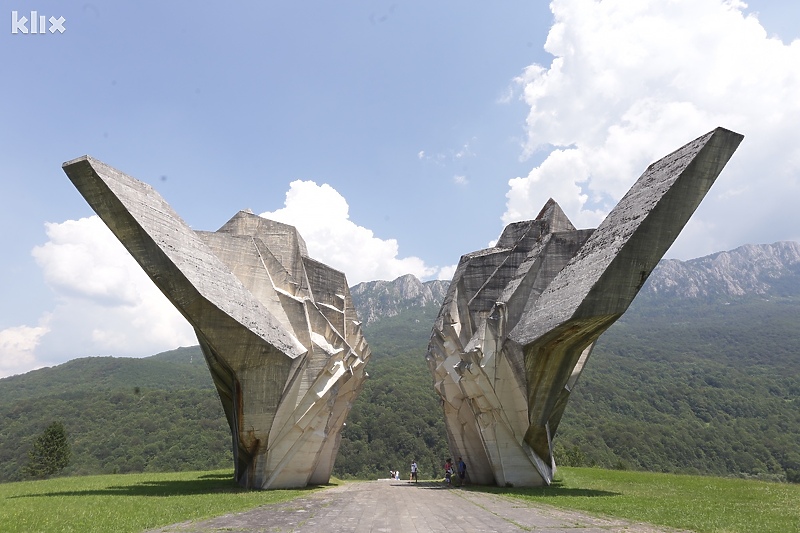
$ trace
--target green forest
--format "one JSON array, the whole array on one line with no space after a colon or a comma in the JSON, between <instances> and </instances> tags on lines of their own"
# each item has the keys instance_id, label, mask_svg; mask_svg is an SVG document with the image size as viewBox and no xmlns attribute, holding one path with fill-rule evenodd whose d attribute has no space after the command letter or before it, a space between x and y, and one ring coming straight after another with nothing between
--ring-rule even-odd
<instances>
[{"instance_id":1,"label":"green forest","mask_svg":"<svg viewBox=\"0 0 800 533\"><path fill-rule=\"evenodd\" d=\"M686 299L667 306L652 296L637 299L629 312L602 336L575 391L556 438L563 464L639 469L653 471L742 476L800 483L800 333L800 298L762 298L750 297L723 302L714 300L687 305Z\"/></svg>"},{"instance_id":2,"label":"green forest","mask_svg":"<svg viewBox=\"0 0 800 533\"><path fill-rule=\"evenodd\" d=\"M22 480L22 468L35 438L54 420L63 423L70 438L72 456L70 464L62 473L80 475L102 473L187 470L228 467L232 464L230 432L199 347L194 347L146 359L99 357L74 360L59 366L9 378L0 382L0 410L4 422L0 434L0 480Z\"/></svg>"},{"instance_id":3,"label":"green forest","mask_svg":"<svg viewBox=\"0 0 800 533\"><path fill-rule=\"evenodd\" d=\"M641 294L626 314L601 337L574 392L555 439L557 464L757 478L800 483L800 366L800 297L770 298L745 297L727 301L665 300ZM62 365L0 380L0 481L24 479L27 457L37 437L54 421L65 425L73 453L63 475L228 468L232 465L231 436L199 347L188 347L143 359L102 357L78 359ZM367 368L370 375L347 420L333 475L343 478L387 478L389 470L399 469L406 478L411 460L419 462L422 478L442 477L441 466L448 453L440 408L424 358L430 327L438 307L410 309L364 329L374 355Z\"/></svg>"}]
</instances>

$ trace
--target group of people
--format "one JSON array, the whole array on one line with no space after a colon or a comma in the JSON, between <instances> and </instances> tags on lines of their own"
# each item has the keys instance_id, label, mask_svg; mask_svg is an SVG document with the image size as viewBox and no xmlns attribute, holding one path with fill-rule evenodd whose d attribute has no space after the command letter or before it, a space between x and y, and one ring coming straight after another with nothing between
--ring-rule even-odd
<instances>
[{"instance_id":1,"label":"group of people","mask_svg":"<svg viewBox=\"0 0 800 533\"><path fill-rule=\"evenodd\" d=\"M451 458L447 458L444 466L445 474L445 482L448 487L452 485L452 476L457 473L459 480L459 486L462 486L466 484L466 476L467 466L462 457L458 457L458 461L454 465ZM411 471L409 480L416 482L418 481L418 472L419 470L416 461L411 462ZM399 480L399 471L390 471L391 477L392 479Z\"/></svg>"},{"instance_id":2,"label":"group of people","mask_svg":"<svg viewBox=\"0 0 800 533\"><path fill-rule=\"evenodd\" d=\"M454 469L454 466L451 458L447 458L444 466L445 472L445 483L448 487L452 485L452 477L454 473L457 473L459 478L459 486L465 485L466 481L466 474L467 466L461 457L459 457Z\"/></svg>"}]
</instances>

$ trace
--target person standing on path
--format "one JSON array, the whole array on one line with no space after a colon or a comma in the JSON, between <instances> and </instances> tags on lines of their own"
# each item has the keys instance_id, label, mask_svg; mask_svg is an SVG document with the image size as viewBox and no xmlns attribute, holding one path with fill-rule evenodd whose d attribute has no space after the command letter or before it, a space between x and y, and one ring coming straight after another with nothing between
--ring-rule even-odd
<instances>
[{"instance_id":1,"label":"person standing on path","mask_svg":"<svg viewBox=\"0 0 800 533\"><path fill-rule=\"evenodd\" d=\"M466 473L467 465L460 456L457 463L457 471L459 478L460 482L459 486L464 486L466 482Z\"/></svg>"},{"instance_id":2,"label":"person standing on path","mask_svg":"<svg viewBox=\"0 0 800 533\"><path fill-rule=\"evenodd\" d=\"M419 481L418 480L418 469L416 461L413 461L411 465L411 471L410 480L412 480L415 482Z\"/></svg>"},{"instance_id":3,"label":"person standing on path","mask_svg":"<svg viewBox=\"0 0 800 533\"><path fill-rule=\"evenodd\" d=\"M451 458L447 458L444 466L445 472L445 478L446 486L449 487L451 486L451 480L453 472L453 467Z\"/></svg>"}]
</instances>

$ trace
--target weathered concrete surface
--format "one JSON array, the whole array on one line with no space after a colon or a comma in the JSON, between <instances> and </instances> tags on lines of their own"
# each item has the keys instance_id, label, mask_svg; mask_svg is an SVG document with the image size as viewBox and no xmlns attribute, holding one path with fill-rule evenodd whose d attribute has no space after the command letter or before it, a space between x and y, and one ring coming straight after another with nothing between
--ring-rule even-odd
<instances>
[{"instance_id":1,"label":"weathered concrete surface","mask_svg":"<svg viewBox=\"0 0 800 533\"><path fill-rule=\"evenodd\" d=\"M194 327L232 431L236 480L243 486L257 488L299 487L328 482L339 447L341 426L365 378L364 367L370 353L358 322L344 274L309 258L303 239L293 227L241 211L216 232L193 231L152 187L87 156L65 163L63 169L80 192L164 294Z\"/></svg>"},{"instance_id":2,"label":"weathered concrete surface","mask_svg":"<svg viewBox=\"0 0 800 533\"><path fill-rule=\"evenodd\" d=\"M349 483L280 504L266 505L250 511L227 515L204 521L182 523L154 530L150 533L207 533L224 531L251 532L260 531L318 533L340 532L359 533L381 532L386 533L431 533L438 532L505 533L531 531L546 533L678 533L672 529L612 518L591 516L586 514L479 492L444 488L441 484L386 480L380 481Z\"/></svg>"},{"instance_id":3,"label":"weathered concrete surface","mask_svg":"<svg viewBox=\"0 0 800 533\"><path fill-rule=\"evenodd\" d=\"M463 456L469 464L469 473L474 483L522 486L550 484L555 468L551 445L571 392L588 359L595 341L628 307L655 266L669 248L744 137L719 127L651 165L596 230L576 230L555 202L550 200L535 220L509 224L494 247L462 256L433 329L427 357L436 390L442 398L449 443L453 457Z\"/></svg>"}]
</instances>

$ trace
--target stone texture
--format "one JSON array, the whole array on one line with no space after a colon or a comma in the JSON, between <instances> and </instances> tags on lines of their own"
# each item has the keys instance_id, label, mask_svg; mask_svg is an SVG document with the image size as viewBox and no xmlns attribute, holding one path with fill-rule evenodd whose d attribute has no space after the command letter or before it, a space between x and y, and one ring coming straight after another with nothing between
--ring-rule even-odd
<instances>
[{"instance_id":1,"label":"stone texture","mask_svg":"<svg viewBox=\"0 0 800 533\"><path fill-rule=\"evenodd\" d=\"M441 395L451 454L467 459L471 481L482 484L533 486L551 483L555 469L551 445L571 393L598 337L624 312L684 226L744 137L719 127L652 164L596 230L577 230L551 198L535 220L509 224L494 247L462 256L433 329L427 355L436 390Z\"/></svg>"},{"instance_id":2,"label":"stone texture","mask_svg":"<svg viewBox=\"0 0 800 533\"><path fill-rule=\"evenodd\" d=\"M358 322L344 274L308 257L306 245L295 228L241 211L216 232L193 231L152 187L87 156L65 163L63 169L82 195L159 288L193 326L221 400L232 434L236 479L242 486L254 488L288 488L328 482L339 447L341 427L366 375L363 368L371 354Z\"/></svg>"}]
</instances>

